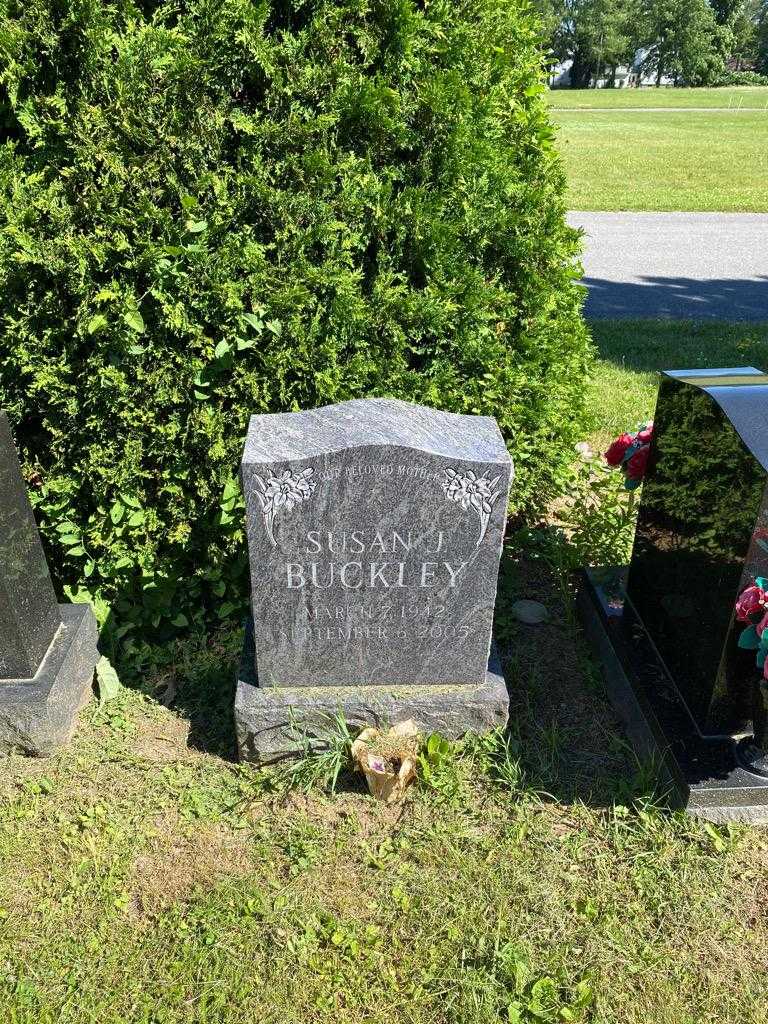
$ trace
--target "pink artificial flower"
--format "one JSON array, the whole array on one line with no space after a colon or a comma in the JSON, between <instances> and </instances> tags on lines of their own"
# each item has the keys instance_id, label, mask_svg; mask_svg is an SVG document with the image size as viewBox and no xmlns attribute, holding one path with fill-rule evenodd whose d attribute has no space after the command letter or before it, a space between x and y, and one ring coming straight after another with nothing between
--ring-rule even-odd
<instances>
[{"instance_id":1,"label":"pink artificial flower","mask_svg":"<svg viewBox=\"0 0 768 1024\"><path fill-rule=\"evenodd\" d=\"M737 620L743 622L750 622L752 615L763 610L763 605L766 595L759 587L753 585L746 588L738 598L735 607ZM762 623L760 624L763 628L766 623L764 618ZM762 630L758 626L758 636Z\"/></svg>"},{"instance_id":2,"label":"pink artificial flower","mask_svg":"<svg viewBox=\"0 0 768 1024\"><path fill-rule=\"evenodd\" d=\"M761 638L764 631L768 626L768 611L759 623L756 624L755 628L758 638Z\"/></svg>"},{"instance_id":3,"label":"pink artificial flower","mask_svg":"<svg viewBox=\"0 0 768 1024\"><path fill-rule=\"evenodd\" d=\"M641 480L646 471L650 448L646 443L633 454L626 464L626 475L631 480Z\"/></svg>"},{"instance_id":4,"label":"pink artificial flower","mask_svg":"<svg viewBox=\"0 0 768 1024\"><path fill-rule=\"evenodd\" d=\"M629 447L634 443L634 439L632 435L625 433L612 442L612 443L604 454L607 463L611 466L619 466Z\"/></svg>"},{"instance_id":5,"label":"pink artificial flower","mask_svg":"<svg viewBox=\"0 0 768 1024\"><path fill-rule=\"evenodd\" d=\"M637 440L644 444L648 443L652 440L654 426L653 421L649 421L637 434Z\"/></svg>"}]
</instances>

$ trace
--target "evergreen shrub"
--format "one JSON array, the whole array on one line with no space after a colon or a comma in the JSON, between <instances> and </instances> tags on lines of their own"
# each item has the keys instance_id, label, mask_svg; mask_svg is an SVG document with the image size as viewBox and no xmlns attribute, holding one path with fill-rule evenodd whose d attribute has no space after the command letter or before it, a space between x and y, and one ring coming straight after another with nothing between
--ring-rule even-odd
<instances>
[{"instance_id":1,"label":"evergreen shrub","mask_svg":"<svg viewBox=\"0 0 768 1024\"><path fill-rule=\"evenodd\" d=\"M308 408L360 396L388 395L463 413L496 416L517 464L516 506L530 510L545 501L572 451L589 352L573 265L579 238L564 222L564 180L544 99L538 22L524 0L181 0L0 0L0 401L12 417L56 581L110 608L123 662L140 667L154 644L189 626L243 614L247 599L247 570L236 471L249 414Z\"/></svg>"}]
</instances>

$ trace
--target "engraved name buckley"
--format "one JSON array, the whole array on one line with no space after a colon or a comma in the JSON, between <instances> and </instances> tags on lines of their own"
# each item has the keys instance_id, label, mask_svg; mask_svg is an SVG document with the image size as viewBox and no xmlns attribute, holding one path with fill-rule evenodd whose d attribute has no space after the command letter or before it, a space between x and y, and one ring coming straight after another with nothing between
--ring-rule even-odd
<instances>
[{"instance_id":1,"label":"engraved name buckley","mask_svg":"<svg viewBox=\"0 0 768 1024\"><path fill-rule=\"evenodd\" d=\"M327 589L337 586L347 590L369 589L454 587L468 565L467 561L445 560L443 531L434 531L427 536L414 536L411 531L369 531L331 532L312 530L305 535L304 560L287 562L285 566L285 582L288 589L314 588Z\"/></svg>"}]
</instances>

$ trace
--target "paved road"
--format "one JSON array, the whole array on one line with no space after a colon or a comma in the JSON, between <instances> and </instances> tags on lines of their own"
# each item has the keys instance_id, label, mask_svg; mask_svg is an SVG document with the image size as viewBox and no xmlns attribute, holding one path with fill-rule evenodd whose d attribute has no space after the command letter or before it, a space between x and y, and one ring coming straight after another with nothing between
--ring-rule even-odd
<instances>
[{"instance_id":1,"label":"paved road","mask_svg":"<svg viewBox=\"0 0 768 1024\"><path fill-rule=\"evenodd\" d=\"M666 318L768 322L768 214L581 212L570 212L568 222L585 230L584 283L590 287L585 313L592 318Z\"/></svg>"}]
</instances>

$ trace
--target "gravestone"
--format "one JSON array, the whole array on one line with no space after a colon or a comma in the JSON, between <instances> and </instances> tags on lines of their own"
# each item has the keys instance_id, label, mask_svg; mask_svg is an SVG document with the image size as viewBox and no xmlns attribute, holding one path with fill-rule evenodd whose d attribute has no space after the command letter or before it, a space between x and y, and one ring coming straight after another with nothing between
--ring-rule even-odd
<instances>
[{"instance_id":1,"label":"gravestone","mask_svg":"<svg viewBox=\"0 0 768 1024\"><path fill-rule=\"evenodd\" d=\"M766 727L768 692L760 640L768 599L758 582L768 588L768 377L753 367L667 371L662 376L632 558L625 581L592 571L582 602L587 621L612 669L614 700L642 747L663 752L683 800L692 810L712 819L768 820L768 757Z\"/></svg>"},{"instance_id":2,"label":"gravestone","mask_svg":"<svg viewBox=\"0 0 768 1024\"><path fill-rule=\"evenodd\" d=\"M454 415L390 399L364 399L306 412L255 416L250 421L241 470L246 506L252 609L236 701L236 724L242 757L268 760L296 749L297 726L317 731L339 709L353 724L391 724L413 717L422 728L453 736L503 725L509 708L506 688L490 639L512 464L495 420L488 417Z\"/></svg>"},{"instance_id":3,"label":"gravestone","mask_svg":"<svg viewBox=\"0 0 768 1024\"><path fill-rule=\"evenodd\" d=\"M89 605L58 605L23 480L7 416L0 411L0 753L18 751L35 755L49 755L65 744L71 735L77 712L88 697L97 656L95 619Z\"/></svg>"}]
</instances>

